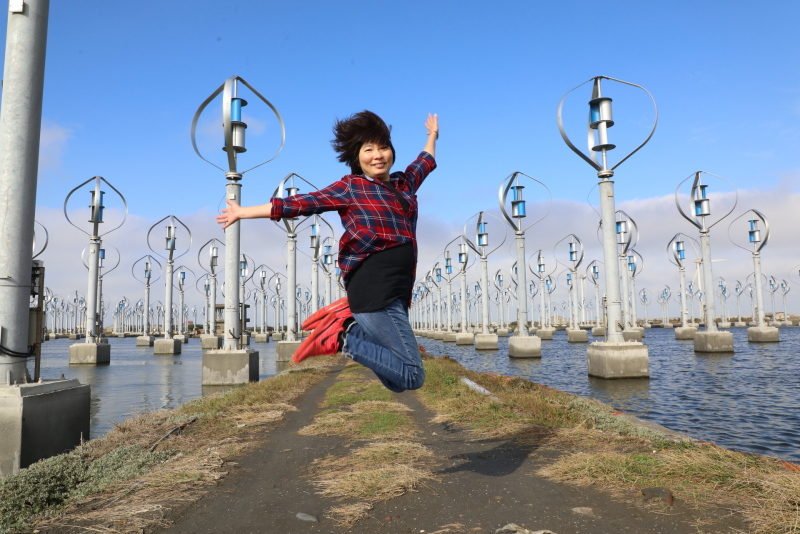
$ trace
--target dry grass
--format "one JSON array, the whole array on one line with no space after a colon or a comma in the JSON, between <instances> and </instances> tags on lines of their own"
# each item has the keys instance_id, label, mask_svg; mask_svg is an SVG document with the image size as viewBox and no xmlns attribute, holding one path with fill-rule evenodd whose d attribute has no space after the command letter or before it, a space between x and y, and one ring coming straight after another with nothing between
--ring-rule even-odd
<instances>
[{"instance_id":1,"label":"dry grass","mask_svg":"<svg viewBox=\"0 0 800 534\"><path fill-rule=\"evenodd\" d=\"M314 486L321 495L337 499L357 499L356 508L366 514L365 504L371 508L373 503L391 499L412 491L425 481L435 479L429 467L433 464L433 456L430 450L417 443L406 441L394 441L392 442L378 442L367 444L346 457L335 457L331 456L315 461L310 468ZM354 517L350 504L329 509L328 514L339 522L351 525L363 516Z\"/></svg>"},{"instance_id":2,"label":"dry grass","mask_svg":"<svg viewBox=\"0 0 800 534\"><path fill-rule=\"evenodd\" d=\"M300 434L338 436L353 440L371 441L342 457L329 456L315 461L308 469L313 485L321 495L344 502L331 507L325 514L338 524L349 528L365 517L375 502L391 499L411 491L425 481L433 479L431 468L434 456L427 448L411 440L417 433L409 413L411 409L404 404L390 401L392 395L363 368L350 368L340 373L336 383L327 392L322 404L325 408L311 424L301 430Z\"/></svg>"},{"instance_id":3,"label":"dry grass","mask_svg":"<svg viewBox=\"0 0 800 534\"><path fill-rule=\"evenodd\" d=\"M372 503L364 502L357 502L350 504L338 505L330 508L325 514L326 517L332 520L339 526L345 528L351 528L358 521L367 517L369 512L373 507Z\"/></svg>"},{"instance_id":4,"label":"dry grass","mask_svg":"<svg viewBox=\"0 0 800 534\"><path fill-rule=\"evenodd\" d=\"M709 503L740 510L752 526L754 533L800 533L800 476L795 472L787 470L780 461L726 450L713 445L695 444L679 448L632 452L577 452L563 456L538 472L542 476L583 486L598 485L619 493L628 491L632 488L667 487L677 496L695 507L701 507Z\"/></svg>"},{"instance_id":5,"label":"dry grass","mask_svg":"<svg viewBox=\"0 0 800 534\"><path fill-rule=\"evenodd\" d=\"M466 429L479 438L501 438L514 436L527 429L534 427L553 428L595 427L599 421L598 416L607 413L610 418L611 410L599 403L586 399L579 402L592 406L596 413L592 413L583 406L577 406L575 396L518 378L468 371L450 358L426 359L426 385L419 392L420 399L437 414L436 421L453 423ZM492 392L495 399L476 393L459 381L463 375Z\"/></svg>"},{"instance_id":6,"label":"dry grass","mask_svg":"<svg viewBox=\"0 0 800 534\"><path fill-rule=\"evenodd\" d=\"M208 487L227 474L225 463L255 445L261 440L266 426L282 419L286 413L295 409L291 402L325 377L325 368L340 363L331 358L313 358L309 363L261 382L238 387L225 393L198 399L176 409L143 414L118 425L104 437L89 442L82 447L82 452L89 461L96 461L124 447L137 446L148 449L160 439L156 450L171 454L170 458L142 475L105 488L98 492L79 498L68 499L61 507L31 522L39 532L139 532L150 528L167 526L165 517L170 510L196 500L206 492ZM183 430L163 438L168 432L192 420Z\"/></svg>"},{"instance_id":7,"label":"dry grass","mask_svg":"<svg viewBox=\"0 0 800 534\"><path fill-rule=\"evenodd\" d=\"M426 360L427 383L419 394L420 399L436 413L439 420L458 425L481 437L514 438L539 435L540 445L560 452L559 458L536 474L560 481L603 488L621 495L647 487L668 487L679 498L698 508L721 506L738 510L757 533L800 534L800 467L774 459L726 450L715 446L660 432L621 415L599 402L563 393L519 379L468 372L454 361L444 358ZM460 383L460 376L466 376L490 390L498 401L472 392Z\"/></svg>"}]
</instances>

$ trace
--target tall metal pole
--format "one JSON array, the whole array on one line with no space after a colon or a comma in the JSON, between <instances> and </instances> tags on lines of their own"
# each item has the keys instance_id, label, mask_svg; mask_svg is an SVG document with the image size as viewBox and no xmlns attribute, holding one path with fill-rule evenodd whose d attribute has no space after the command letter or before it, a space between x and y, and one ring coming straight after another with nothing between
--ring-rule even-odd
<instances>
[{"instance_id":1,"label":"tall metal pole","mask_svg":"<svg viewBox=\"0 0 800 534\"><path fill-rule=\"evenodd\" d=\"M6 383L26 382L27 377L26 358L28 354L29 302L31 291L31 251L33 238L42 108L45 58L49 5L49 0L27 1L9 10L0 115L0 250L0 345L3 349L0 355L0 379Z\"/></svg>"},{"instance_id":2,"label":"tall metal pole","mask_svg":"<svg viewBox=\"0 0 800 534\"><path fill-rule=\"evenodd\" d=\"M620 281L615 228L616 222L613 183L610 176L599 176L598 186L600 197L604 261L605 267L604 271L606 292L606 331L607 341L611 343L621 343L625 340L618 326L622 319L620 288Z\"/></svg>"},{"instance_id":3,"label":"tall metal pole","mask_svg":"<svg viewBox=\"0 0 800 534\"><path fill-rule=\"evenodd\" d=\"M700 232L700 240L703 270L703 276L709 289L705 291L704 312L704 320L706 324L706 329L709 333L718 331L715 320L715 299L713 287L713 279L710 249L710 241L709 230L703 226Z\"/></svg>"},{"instance_id":4,"label":"tall metal pole","mask_svg":"<svg viewBox=\"0 0 800 534\"><path fill-rule=\"evenodd\" d=\"M286 341L296 341L298 328L296 310L296 297L295 293L297 285L296 258L296 250L297 234L290 231L287 235L287 283L288 287L287 291L287 313L286 322L287 328Z\"/></svg>"}]
</instances>

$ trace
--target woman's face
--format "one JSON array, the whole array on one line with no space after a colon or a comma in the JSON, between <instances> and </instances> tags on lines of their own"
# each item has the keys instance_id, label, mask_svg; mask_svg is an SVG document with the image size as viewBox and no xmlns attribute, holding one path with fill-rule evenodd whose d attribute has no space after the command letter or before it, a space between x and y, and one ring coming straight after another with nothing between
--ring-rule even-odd
<instances>
[{"instance_id":1,"label":"woman's face","mask_svg":"<svg viewBox=\"0 0 800 534\"><path fill-rule=\"evenodd\" d=\"M362 145L359 151L359 163L364 174L371 178L386 181L389 177L391 167L393 163L392 151L390 146L372 142L367 142Z\"/></svg>"}]
</instances>

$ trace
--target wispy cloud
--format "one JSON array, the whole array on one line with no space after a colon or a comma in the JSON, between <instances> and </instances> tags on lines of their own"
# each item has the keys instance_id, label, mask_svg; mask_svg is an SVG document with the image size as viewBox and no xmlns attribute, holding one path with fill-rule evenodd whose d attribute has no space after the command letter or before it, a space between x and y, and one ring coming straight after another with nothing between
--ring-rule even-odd
<instances>
[{"instance_id":1,"label":"wispy cloud","mask_svg":"<svg viewBox=\"0 0 800 534\"><path fill-rule=\"evenodd\" d=\"M52 122L44 121L41 128L40 141L39 170L45 172L58 170L61 165L63 156L68 143L72 137L72 131L66 127Z\"/></svg>"}]
</instances>

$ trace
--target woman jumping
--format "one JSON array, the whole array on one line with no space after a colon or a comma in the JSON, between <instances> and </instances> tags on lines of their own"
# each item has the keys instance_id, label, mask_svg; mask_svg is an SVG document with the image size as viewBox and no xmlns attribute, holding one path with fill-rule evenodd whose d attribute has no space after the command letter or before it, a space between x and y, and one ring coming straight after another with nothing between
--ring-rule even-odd
<instances>
[{"instance_id":1,"label":"woman jumping","mask_svg":"<svg viewBox=\"0 0 800 534\"><path fill-rule=\"evenodd\" d=\"M339 213L344 230L339 247L339 265L348 295L310 316L303 326L314 330L293 355L293 360L299 361L308 356L334 354L339 351L373 371L387 388L396 392L419 388L424 384L425 375L417 343L410 324L408 315L417 262L416 226L418 210L416 193L428 174L435 168L435 147L438 136L438 117L434 113L425 120L427 140L422 152L403 172L389 173L396 157L388 126L377 114L364 110L335 124L333 146L339 160L349 166L351 173L321 190L284 198L275 198L265 205L243 207L230 200L216 220L225 228L240 219L267 218L277 219L310 215L334 210Z\"/></svg>"}]
</instances>

